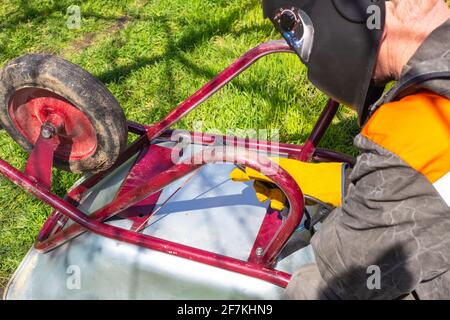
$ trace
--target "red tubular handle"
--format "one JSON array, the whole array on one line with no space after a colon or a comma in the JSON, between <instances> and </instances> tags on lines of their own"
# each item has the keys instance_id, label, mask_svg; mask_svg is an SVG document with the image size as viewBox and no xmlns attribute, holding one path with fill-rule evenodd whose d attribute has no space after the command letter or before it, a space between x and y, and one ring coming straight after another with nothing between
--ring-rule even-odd
<instances>
[{"instance_id":1,"label":"red tubular handle","mask_svg":"<svg viewBox=\"0 0 450 320\"><path fill-rule=\"evenodd\" d=\"M46 239L40 239L35 243L35 248L43 252L47 252L88 230L97 233L88 224L89 220L104 221L146 198L149 195L160 190L173 181L187 175L195 170L208 163L223 162L229 162L243 165L263 173L271 179L285 194L290 205L290 210L287 218L272 240L260 256L259 262L268 266L272 264L291 235L302 219L303 209L303 194L295 181L286 171L266 157L249 151L247 149L239 150L228 147L218 152L213 152L208 148L187 163L179 163L150 181L129 191L118 197L112 202L94 213L87 219L85 214L81 214L82 223L72 225ZM60 210L63 214L68 215Z\"/></svg>"},{"instance_id":2,"label":"red tubular handle","mask_svg":"<svg viewBox=\"0 0 450 320\"><path fill-rule=\"evenodd\" d=\"M44 202L57 209L63 214L85 228L99 235L113 239L117 239L125 242L174 255L184 258L246 275L266 281L282 287L286 287L290 279L290 275L283 272L266 268L263 266L242 261L228 257L187 246L182 245L154 237L141 234L112 226L98 221L87 216L75 207L58 197L50 193L43 187L37 184L31 180L25 175L4 161L0 159L0 173L20 187L31 193ZM64 233L64 229L62 231L58 233Z\"/></svg>"},{"instance_id":3,"label":"red tubular handle","mask_svg":"<svg viewBox=\"0 0 450 320\"><path fill-rule=\"evenodd\" d=\"M0 173L17 185L28 191L78 224L62 230L44 241L37 241L35 246L38 250L47 251L63 243L72 237L82 233L87 230L99 235L163 252L241 273L268 281L281 286L286 286L289 280L289 274L266 268L271 266L279 253L301 220L303 211L303 196L299 187L291 176L275 163L260 155L256 156L247 150L241 152L229 151L230 147L221 152L211 152L207 149L194 158L192 164L180 163L162 174L163 178L155 182L150 181L126 193L121 197L130 197L130 202L120 210L124 209L142 200L147 195L157 191L172 181L195 170L204 164L225 161L244 165L262 172L274 181L285 193L290 205L290 211L288 217L284 222L261 256L261 264L253 264L202 250L112 226L101 222L110 208L111 212L108 216L112 216L120 212L114 211L116 200L99 211L104 213L103 217L89 217L74 206L53 194L7 163L0 159ZM264 160L265 165L260 162L258 158ZM69 229L75 230L72 234ZM177 177L172 176L178 172Z\"/></svg>"}]
</instances>

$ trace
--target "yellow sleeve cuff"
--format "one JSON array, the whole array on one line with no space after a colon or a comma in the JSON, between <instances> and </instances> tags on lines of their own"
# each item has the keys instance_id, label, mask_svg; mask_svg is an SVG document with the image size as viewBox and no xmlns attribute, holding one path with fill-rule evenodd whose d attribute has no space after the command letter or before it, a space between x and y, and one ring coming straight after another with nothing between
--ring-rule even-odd
<instances>
[{"instance_id":1,"label":"yellow sleeve cuff","mask_svg":"<svg viewBox=\"0 0 450 320\"><path fill-rule=\"evenodd\" d=\"M286 158L271 158L271 160L277 163L290 174L301 188L303 193L319 200L337 207L341 204L343 196L343 183L345 167L345 163L308 163ZM271 179L252 169L246 168L245 173L241 170L235 170L230 174L233 181L245 181L254 180L273 183ZM264 190L260 187L259 197L263 198L262 193L267 198L274 189ZM270 199L278 198L280 202L284 199L274 194L274 198Z\"/></svg>"}]
</instances>

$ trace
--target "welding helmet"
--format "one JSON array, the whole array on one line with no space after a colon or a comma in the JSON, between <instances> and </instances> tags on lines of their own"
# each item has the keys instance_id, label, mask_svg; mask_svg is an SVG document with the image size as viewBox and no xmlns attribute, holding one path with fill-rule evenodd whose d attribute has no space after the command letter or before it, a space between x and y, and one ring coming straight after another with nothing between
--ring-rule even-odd
<instances>
[{"instance_id":1,"label":"welding helmet","mask_svg":"<svg viewBox=\"0 0 450 320\"><path fill-rule=\"evenodd\" d=\"M307 67L309 80L319 89L333 99L354 108L358 113L358 120L361 126L367 118L369 108L382 94L384 86L377 85L372 81L381 42L383 37L386 9L385 0L263 0L263 8L265 17L269 18Z\"/></svg>"}]
</instances>

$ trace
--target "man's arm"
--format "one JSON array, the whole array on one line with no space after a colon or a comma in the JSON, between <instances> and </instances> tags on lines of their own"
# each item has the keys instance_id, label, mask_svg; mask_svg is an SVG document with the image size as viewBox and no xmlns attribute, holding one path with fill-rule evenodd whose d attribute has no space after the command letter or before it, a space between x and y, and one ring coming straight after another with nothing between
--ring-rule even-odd
<instances>
[{"instance_id":1,"label":"man's arm","mask_svg":"<svg viewBox=\"0 0 450 320\"><path fill-rule=\"evenodd\" d=\"M351 183L342 206L333 211L322 225L319 231L313 238L312 243L321 275L329 288L338 296L345 299L393 299L409 293L422 281L431 280L449 270L450 262L450 215L449 208L426 177L412 168L396 155L374 143L360 134L355 140L355 144L362 152L350 177ZM376 268L380 269L380 278L379 287L376 279L370 276L376 276Z\"/></svg>"}]
</instances>

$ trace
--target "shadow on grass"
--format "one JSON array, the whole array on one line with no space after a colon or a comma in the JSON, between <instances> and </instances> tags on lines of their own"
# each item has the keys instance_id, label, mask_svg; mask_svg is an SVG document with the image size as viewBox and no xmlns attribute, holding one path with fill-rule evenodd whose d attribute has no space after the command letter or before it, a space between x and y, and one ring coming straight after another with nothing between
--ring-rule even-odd
<instances>
[{"instance_id":1,"label":"shadow on grass","mask_svg":"<svg viewBox=\"0 0 450 320\"><path fill-rule=\"evenodd\" d=\"M166 33L168 42L164 54L158 56L153 58L145 59L137 59L136 62L130 65L116 68L95 76L105 83L122 80L134 71L146 66L158 63L164 60L173 60L182 58L181 53L189 52L205 42L216 36L225 35L231 33L232 29L233 23L239 19L242 12L250 9L258 5L253 1L251 1L241 7L234 10L227 16L216 20L201 29L192 29L183 37L177 41L173 40L172 30L170 29L168 16L153 17L150 19L157 22L162 25ZM190 23L195 25L195 20Z\"/></svg>"},{"instance_id":2,"label":"shadow on grass","mask_svg":"<svg viewBox=\"0 0 450 320\"><path fill-rule=\"evenodd\" d=\"M193 17L189 22L188 32L178 41L174 40L173 32L170 26L170 16L149 16L138 13L127 13L127 18L131 21L153 20L161 25L167 37L167 43L163 54L152 58L138 58L130 65L117 67L103 73L94 75L105 84L113 82L119 83L124 81L133 72L147 66L162 62L165 63L164 74L166 85L163 89L167 98L167 103L174 106L177 102L174 90L175 86L173 74L173 69L176 62L185 66L197 75L210 79L216 76L216 72L191 62L182 55L193 50L214 37L230 34L236 37L246 34L259 31L271 32L271 24L257 24L243 27L238 30L233 30L236 21L240 19L243 12L249 11L260 5L258 1L245 1L241 6L230 11L225 17L215 17L206 23L206 17ZM39 8L32 5L27 1L21 0L17 12L9 18L0 23L2 29L13 29L18 24L30 22L34 23L43 21L55 11L65 12L70 3L66 1L53 2L49 5ZM237 79L233 82L233 87L242 92L254 92L274 106L280 105L284 100L275 92L269 93L263 80L244 81ZM119 17L103 15L93 12L82 12L83 18L92 18L105 21L116 21ZM117 58L113 52L112 59Z\"/></svg>"},{"instance_id":3,"label":"shadow on grass","mask_svg":"<svg viewBox=\"0 0 450 320\"><path fill-rule=\"evenodd\" d=\"M353 144L353 140L360 130L358 126L356 117L340 119L336 116L339 121L335 121L329 126L320 142L318 147L328 149L347 154L354 157L358 155L358 150ZM280 136L282 142L301 144L306 141L309 136L310 132L306 132L293 134L286 134L282 133ZM312 121L312 126L319 117L319 116L318 114Z\"/></svg>"},{"instance_id":4,"label":"shadow on grass","mask_svg":"<svg viewBox=\"0 0 450 320\"><path fill-rule=\"evenodd\" d=\"M103 83L122 82L133 72L147 66L162 62L164 63L165 88L162 88L168 98L168 103L174 107L177 102L174 90L175 86L173 74L173 68L175 61L183 65L193 73L210 80L217 75L216 71L192 62L187 59L184 54L196 48L216 36L231 34L237 36L257 31L269 31L268 25L255 25L237 30L232 30L233 23L239 19L241 11L254 7L255 3L248 3L245 8L233 10L228 16L219 19L201 29L192 30L178 41L174 41L172 30L167 16L153 17L154 20L160 23L165 32L167 39L167 43L163 54L149 59L138 59L131 65L115 68L109 71L96 75ZM344 119L336 123L332 124L323 140L322 146L328 148L334 148L342 152L349 152L353 155L357 153L352 147L353 138L359 131L355 119ZM255 93L270 104L274 108L286 102L277 91L268 90L265 78L258 79L244 80L237 78L232 81L233 87L242 92L250 92ZM283 138L287 141L305 141L308 134L301 135L288 135Z\"/></svg>"},{"instance_id":5,"label":"shadow on grass","mask_svg":"<svg viewBox=\"0 0 450 320\"><path fill-rule=\"evenodd\" d=\"M356 117L352 117L339 120L337 123L331 124L321 142L320 146L326 148L333 149L337 151L345 153L353 156L357 156L359 152L356 147L353 146L353 142L354 138L360 131L357 121Z\"/></svg>"},{"instance_id":6,"label":"shadow on grass","mask_svg":"<svg viewBox=\"0 0 450 320\"><path fill-rule=\"evenodd\" d=\"M47 2L44 4L38 1L35 1L41 6L38 7L31 5L32 2L28 0L19 0L17 6L18 8L12 14L8 15L6 19L0 20L0 30L15 30L18 25L25 23L33 23L45 21L52 13L58 12L66 14L68 8L72 5L81 5L83 1L79 0L60 0ZM121 17L115 16L108 16L97 14L94 12L86 12L82 11L82 18L94 18L98 20L113 21L118 19ZM138 14L132 14L128 14L134 19L141 19L145 18Z\"/></svg>"},{"instance_id":7,"label":"shadow on grass","mask_svg":"<svg viewBox=\"0 0 450 320\"><path fill-rule=\"evenodd\" d=\"M5 33L15 32L20 25L25 25L36 26L36 33L42 32L39 27L44 26L48 26L51 33L55 26L48 23L56 14L61 14L61 19L66 19L67 15L67 9L72 5L81 5L83 1L77 0L62 0L46 2L35 1L19 0L15 5L16 9L0 20L0 32ZM91 18L101 21L111 22L116 21L120 23L121 16L109 16L99 15L87 12L82 12L82 19ZM8 46L0 46L0 54L6 54L8 57ZM30 43L25 43L22 50L25 51ZM59 26L60 27L65 26L65 21L63 20ZM44 48L44 53L52 53L52 51L46 52Z\"/></svg>"},{"instance_id":8,"label":"shadow on grass","mask_svg":"<svg viewBox=\"0 0 450 320\"><path fill-rule=\"evenodd\" d=\"M66 8L72 4L68 1L52 1L52 6L45 7L38 9L30 5L29 1L25 0L21 0L17 11L16 11L6 19L0 21L0 30L4 31L9 29L12 30L16 29L17 25L25 23L33 22L37 22L44 21L52 12L59 11L64 12L68 9Z\"/></svg>"},{"instance_id":9,"label":"shadow on grass","mask_svg":"<svg viewBox=\"0 0 450 320\"><path fill-rule=\"evenodd\" d=\"M121 83L135 71L150 65L162 62L164 63L164 71L163 75L165 84L163 90L167 98L166 102L174 107L178 100L174 89L176 86L173 73L173 68L178 62L195 74L210 80L217 75L216 71L190 61L185 57L185 53L192 51L204 43L209 41L214 37L230 34L236 37L255 32L263 32L269 34L273 27L269 24L257 24L243 27L237 30L233 29L235 22L239 20L243 13L261 5L256 1L248 1L241 6L230 11L226 16L212 19L206 23L204 17L194 17L188 24L195 27L189 27L187 32L180 40L175 40L170 24L170 16L149 16L139 13L127 13L127 19L134 21L152 20L161 25L166 35L167 39L163 54L152 58L138 58L130 65L117 67L95 76L105 84L113 82ZM33 7L28 1L21 0L19 10L12 17L0 22L0 27L13 29L17 24L31 21L36 22L43 21L53 12L58 11L65 12L70 3L66 1L51 2L51 5L40 8ZM353 133L357 134L357 127L353 120L342 120L330 127L321 145L328 148L336 148L340 151L347 151L351 149ZM266 101L275 109L286 102L277 90L268 90L264 77L260 79L245 80L237 78L232 82L232 86L241 92L250 92L254 93ZM116 21L119 17L102 15L94 12L83 12L83 17L106 21ZM305 141L307 134L287 135L282 140L291 141ZM286 86L285 90L293 90L292 94L295 94L293 89ZM114 53L112 59L117 58ZM266 120L271 123L271 118Z\"/></svg>"}]
</instances>

